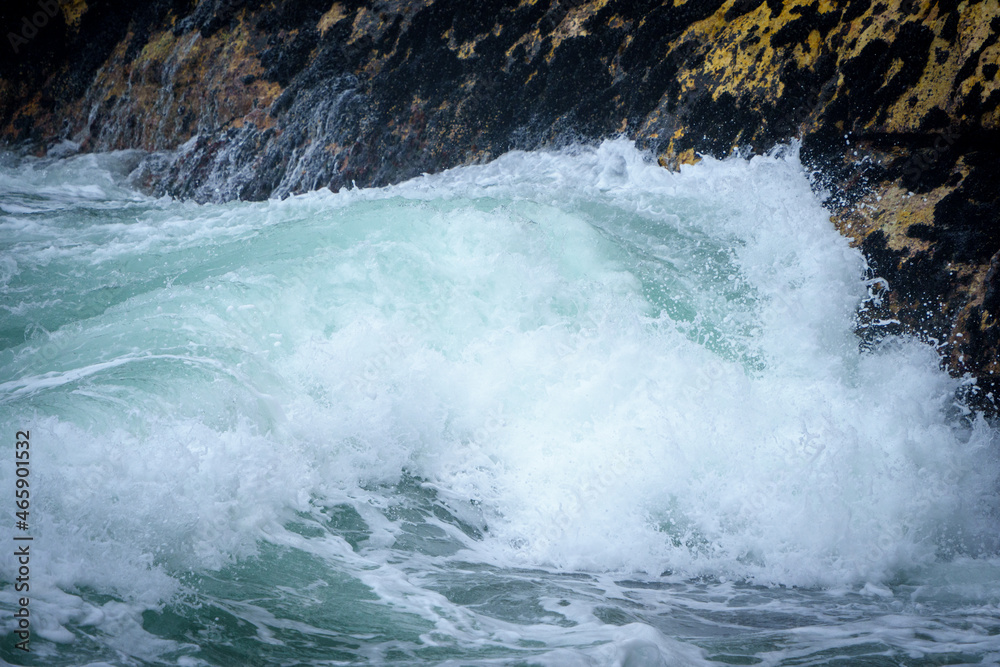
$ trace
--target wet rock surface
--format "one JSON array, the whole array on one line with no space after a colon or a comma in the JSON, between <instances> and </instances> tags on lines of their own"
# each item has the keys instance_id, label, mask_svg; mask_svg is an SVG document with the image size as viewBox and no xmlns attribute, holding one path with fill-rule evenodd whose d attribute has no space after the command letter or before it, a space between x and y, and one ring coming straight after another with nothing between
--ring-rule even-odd
<instances>
[{"instance_id":1,"label":"wet rock surface","mask_svg":"<svg viewBox=\"0 0 1000 667\"><path fill-rule=\"evenodd\" d=\"M838 229L858 243L888 287L862 318L864 340L904 330L937 342L950 371L978 378L972 402L992 410L1000 363L1000 2L836 1L825 0L535 1L386 0L382 2L265 2L261 0L155 0L151 2L16 0L0 9L4 36L0 61L0 138L10 147L42 154L48 149L90 151L139 148L149 152L133 176L147 190L204 201L255 200L325 187L378 186L511 151L626 135L673 167L710 155L763 153L793 138L801 138L803 163L814 171Z\"/></svg>"}]
</instances>

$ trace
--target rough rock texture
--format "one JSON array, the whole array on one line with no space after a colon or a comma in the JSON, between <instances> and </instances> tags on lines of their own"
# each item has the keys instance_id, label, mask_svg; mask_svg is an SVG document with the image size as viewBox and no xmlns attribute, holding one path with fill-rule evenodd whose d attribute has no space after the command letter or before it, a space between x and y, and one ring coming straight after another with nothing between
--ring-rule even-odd
<instances>
[{"instance_id":1,"label":"rough rock texture","mask_svg":"<svg viewBox=\"0 0 1000 667\"><path fill-rule=\"evenodd\" d=\"M989 406L1000 376L1000 5L997 0L962 1L700 0L635 1L481 0L288 1L240 0L152 0L144 4L113 0L14 0L0 10L4 38L0 63L0 140L38 153L61 139L77 142L83 151L139 147L150 152L135 177L150 190L203 200L258 199L328 186L378 185L523 148L626 134L657 154L665 167L738 150L759 153L794 137L802 138L802 161L817 172L837 226L858 243L889 287L861 330L865 338L906 330L937 341L950 370L979 377L978 405Z\"/></svg>"}]
</instances>

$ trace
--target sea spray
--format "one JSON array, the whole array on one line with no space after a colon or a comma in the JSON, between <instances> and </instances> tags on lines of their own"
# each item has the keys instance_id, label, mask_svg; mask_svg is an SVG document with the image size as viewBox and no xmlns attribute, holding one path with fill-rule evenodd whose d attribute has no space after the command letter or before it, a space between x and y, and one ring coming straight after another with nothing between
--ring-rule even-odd
<instances>
[{"instance_id":1,"label":"sea spray","mask_svg":"<svg viewBox=\"0 0 1000 667\"><path fill-rule=\"evenodd\" d=\"M833 228L794 154L715 161L668 173L625 141L555 152L519 153L378 190L321 191L280 201L203 206L141 196L123 186L133 155L80 156L55 162L28 161L2 170L0 414L8 432L30 426L37 480L34 628L44 664L139 660L161 664L226 664L247 660L354 661L701 662L712 658L825 661L839 656L968 654L969 662L996 657L1000 569L997 565L997 434L980 419L959 419L955 396L961 382L940 371L935 349L897 337L860 352L854 315L868 296L864 259ZM9 583L15 562L5 555L0 576ZM12 588L4 586L0 606L13 610Z\"/></svg>"}]
</instances>

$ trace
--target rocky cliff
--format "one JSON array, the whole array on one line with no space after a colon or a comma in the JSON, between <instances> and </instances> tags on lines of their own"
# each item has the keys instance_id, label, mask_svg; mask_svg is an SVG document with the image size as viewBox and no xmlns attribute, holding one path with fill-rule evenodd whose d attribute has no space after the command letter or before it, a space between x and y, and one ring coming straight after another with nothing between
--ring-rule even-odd
<instances>
[{"instance_id":1,"label":"rocky cliff","mask_svg":"<svg viewBox=\"0 0 1000 667\"><path fill-rule=\"evenodd\" d=\"M1000 3L996 0L964 1L699 0L633 1L484 0L278 1L250 0L153 0L144 4L115 0L14 0L0 10L4 38L0 63L0 137L8 146L32 152L137 148L147 151L133 176L151 191L202 200L259 199L324 187L379 185L518 149L624 135L657 154L665 168L733 152L760 153L792 138L801 138L803 161L826 191L833 221L865 251L874 272L888 281L879 306L867 312L860 332L867 341L886 332L909 331L937 342L951 372L978 377L975 404L989 407L1000 388L1000 233Z\"/></svg>"}]
</instances>

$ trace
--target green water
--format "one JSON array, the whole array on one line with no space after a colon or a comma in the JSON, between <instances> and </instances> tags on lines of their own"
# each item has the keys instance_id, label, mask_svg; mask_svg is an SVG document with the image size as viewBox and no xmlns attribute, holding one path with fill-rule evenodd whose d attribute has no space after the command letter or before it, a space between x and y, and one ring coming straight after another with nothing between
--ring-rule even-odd
<instances>
[{"instance_id":1,"label":"green water","mask_svg":"<svg viewBox=\"0 0 1000 667\"><path fill-rule=\"evenodd\" d=\"M860 254L835 232L794 155L703 163L672 175L622 141L556 153L521 153L380 190L320 192L281 201L203 205L144 197L128 186L127 160L117 155L3 162L0 172L0 419L7 436L0 479L10 516L0 540L30 535L30 654L17 649L18 564L10 547L0 557L0 659L15 665L327 665L340 664L655 665L908 665L991 664L1000 661L1000 577L996 432L955 405L960 382L940 371L935 350L914 340L888 339L864 352L853 330L871 278ZM14 526L15 433L31 431L29 527Z\"/></svg>"}]
</instances>

